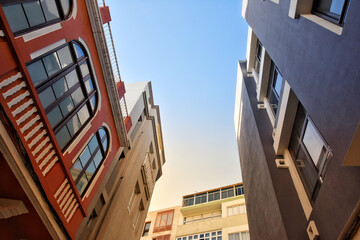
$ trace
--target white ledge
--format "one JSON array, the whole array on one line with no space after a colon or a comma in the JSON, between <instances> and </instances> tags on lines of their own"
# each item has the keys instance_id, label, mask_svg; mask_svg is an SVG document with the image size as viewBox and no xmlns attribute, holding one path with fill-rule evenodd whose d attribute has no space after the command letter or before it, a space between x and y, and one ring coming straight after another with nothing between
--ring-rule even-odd
<instances>
[{"instance_id":1,"label":"white ledge","mask_svg":"<svg viewBox=\"0 0 360 240\"><path fill-rule=\"evenodd\" d=\"M303 14L299 15L321 26L338 35L341 35L342 33L343 28L340 26L330 22L330 21L324 19L313 14Z\"/></svg>"}]
</instances>

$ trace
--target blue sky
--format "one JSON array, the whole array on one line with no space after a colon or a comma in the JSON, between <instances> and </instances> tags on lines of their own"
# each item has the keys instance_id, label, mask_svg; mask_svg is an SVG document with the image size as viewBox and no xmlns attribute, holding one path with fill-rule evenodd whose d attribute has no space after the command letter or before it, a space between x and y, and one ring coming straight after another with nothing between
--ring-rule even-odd
<instances>
[{"instance_id":1,"label":"blue sky","mask_svg":"<svg viewBox=\"0 0 360 240\"><path fill-rule=\"evenodd\" d=\"M231 184L242 181L233 122L237 61L245 58L246 50L247 24L241 16L241 0L133 0L129 1L119 0L107 0L106 4L110 7L112 20L111 24L122 80L126 82L152 81L155 104L160 105L164 143L167 163L163 166L163 175L156 184L151 204L150 210L154 210L179 205L183 195Z\"/></svg>"}]
</instances>

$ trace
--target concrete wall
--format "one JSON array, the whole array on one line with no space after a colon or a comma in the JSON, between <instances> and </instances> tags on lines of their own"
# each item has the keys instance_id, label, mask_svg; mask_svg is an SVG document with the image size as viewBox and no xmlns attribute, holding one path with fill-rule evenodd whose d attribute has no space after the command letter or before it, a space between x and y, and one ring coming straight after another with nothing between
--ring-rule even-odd
<instances>
[{"instance_id":1,"label":"concrete wall","mask_svg":"<svg viewBox=\"0 0 360 240\"><path fill-rule=\"evenodd\" d=\"M237 139L243 179L244 181L245 193L251 239L305 239L306 235L306 231L302 231L306 226L306 220L299 201L289 173L281 169L276 168L275 160L276 156L273 148L272 131L272 126L266 111L257 109L256 88L254 79L247 77L246 66L246 62L240 62L238 70L237 95L238 100L236 113L239 114L234 117L239 119L236 126L237 132Z\"/></svg>"}]
</instances>

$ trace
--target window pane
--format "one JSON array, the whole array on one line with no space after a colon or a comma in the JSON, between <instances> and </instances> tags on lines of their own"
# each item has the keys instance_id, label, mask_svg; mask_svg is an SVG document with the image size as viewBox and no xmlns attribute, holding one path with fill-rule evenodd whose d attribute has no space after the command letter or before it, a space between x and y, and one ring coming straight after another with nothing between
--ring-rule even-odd
<instances>
[{"instance_id":1,"label":"window pane","mask_svg":"<svg viewBox=\"0 0 360 240\"><path fill-rule=\"evenodd\" d=\"M82 166L80 161L77 161L76 163L70 170L73 180L75 181L78 176L80 173L82 169Z\"/></svg>"},{"instance_id":2,"label":"window pane","mask_svg":"<svg viewBox=\"0 0 360 240\"><path fill-rule=\"evenodd\" d=\"M241 232L241 240L250 240L250 236L248 231L244 232Z\"/></svg>"},{"instance_id":3,"label":"window pane","mask_svg":"<svg viewBox=\"0 0 360 240\"><path fill-rule=\"evenodd\" d=\"M71 64L72 62L73 64L73 61L70 53L69 46L64 46L66 47L62 48L59 50L57 52L61 65L62 69L63 68Z\"/></svg>"},{"instance_id":4,"label":"window pane","mask_svg":"<svg viewBox=\"0 0 360 240\"><path fill-rule=\"evenodd\" d=\"M274 89L277 95L280 96L282 83L283 79L281 74L276 70L275 70L276 72L274 78L275 76L273 87L274 85Z\"/></svg>"},{"instance_id":5,"label":"window pane","mask_svg":"<svg viewBox=\"0 0 360 240\"><path fill-rule=\"evenodd\" d=\"M62 78L60 79L52 85L53 89L55 93L56 98L58 98L64 94L68 89L67 85L64 78Z\"/></svg>"},{"instance_id":6,"label":"window pane","mask_svg":"<svg viewBox=\"0 0 360 240\"><path fill-rule=\"evenodd\" d=\"M91 162L86 170L86 175L89 180L91 179L94 174L96 170L95 166L93 162Z\"/></svg>"},{"instance_id":7,"label":"window pane","mask_svg":"<svg viewBox=\"0 0 360 240\"><path fill-rule=\"evenodd\" d=\"M317 182L317 179L318 173L314 166L313 165L312 160L308 158L302 146L301 148L300 146L298 156L296 160L296 166L303 181L305 188L310 196L311 196Z\"/></svg>"},{"instance_id":8,"label":"window pane","mask_svg":"<svg viewBox=\"0 0 360 240\"><path fill-rule=\"evenodd\" d=\"M228 197L230 197L234 196L234 191L235 190L231 189L229 190L228 191Z\"/></svg>"},{"instance_id":9,"label":"window pane","mask_svg":"<svg viewBox=\"0 0 360 240\"><path fill-rule=\"evenodd\" d=\"M60 1L64 12L64 14L66 17L69 13L69 8L70 10L69 5L69 0L62 0Z\"/></svg>"},{"instance_id":10,"label":"window pane","mask_svg":"<svg viewBox=\"0 0 360 240\"><path fill-rule=\"evenodd\" d=\"M39 60L27 66L30 76L35 87L36 87L47 79L47 75L44 68L43 64L41 60Z\"/></svg>"},{"instance_id":11,"label":"window pane","mask_svg":"<svg viewBox=\"0 0 360 240\"><path fill-rule=\"evenodd\" d=\"M41 9L40 2L38 1L33 2L23 3L23 7L30 24L30 26L34 26L38 25L42 23L45 23L45 19L43 13Z\"/></svg>"},{"instance_id":12,"label":"window pane","mask_svg":"<svg viewBox=\"0 0 360 240\"><path fill-rule=\"evenodd\" d=\"M94 88L93 87L92 81L91 78L85 82L85 86L88 94L92 92Z\"/></svg>"},{"instance_id":13,"label":"window pane","mask_svg":"<svg viewBox=\"0 0 360 240\"><path fill-rule=\"evenodd\" d=\"M166 225L167 214L163 214L161 218L160 226L162 227Z\"/></svg>"},{"instance_id":14,"label":"window pane","mask_svg":"<svg viewBox=\"0 0 360 240\"><path fill-rule=\"evenodd\" d=\"M108 141L109 140L105 139L102 144L103 146L104 151L106 154L107 149Z\"/></svg>"},{"instance_id":15,"label":"window pane","mask_svg":"<svg viewBox=\"0 0 360 240\"><path fill-rule=\"evenodd\" d=\"M54 0L40 0L41 2L42 7L45 15L46 20L49 21L53 20L57 18L59 18L59 14L57 9L56 4Z\"/></svg>"},{"instance_id":16,"label":"window pane","mask_svg":"<svg viewBox=\"0 0 360 240\"><path fill-rule=\"evenodd\" d=\"M84 125L86 121L90 118L89 112L87 107L86 104L78 111L78 113L77 114L79 118L81 125Z\"/></svg>"},{"instance_id":17,"label":"window pane","mask_svg":"<svg viewBox=\"0 0 360 240\"><path fill-rule=\"evenodd\" d=\"M58 143L61 149L63 149L69 141L70 139L70 135L68 131L66 126L65 126L61 128L59 132L55 135Z\"/></svg>"},{"instance_id":18,"label":"window pane","mask_svg":"<svg viewBox=\"0 0 360 240\"><path fill-rule=\"evenodd\" d=\"M91 140L88 145L89 148L91 153L93 154L98 146L98 142L95 134L94 136Z\"/></svg>"},{"instance_id":19,"label":"window pane","mask_svg":"<svg viewBox=\"0 0 360 240\"><path fill-rule=\"evenodd\" d=\"M87 64L87 62L84 62L84 63L80 65L81 72L83 77L87 76L89 74L89 70Z\"/></svg>"},{"instance_id":20,"label":"window pane","mask_svg":"<svg viewBox=\"0 0 360 240\"><path fill-rule=\"evenodd\" d=\"M173 216L173 212L170 212L168 215L167 221L167 225L172 225Z\"/></svg>"},{"instance_id":21,"label":"window pane","mask_svg":"<svg viewBox=\"0 0 360 240\"><path fill-rule=\"evenodd\" d=\"M80 87L76 89L71 95L75 106L79 104L84 98L84 96Z\"/></svg>"},{"instance_id":22,"label":"window pane","mask_svg":"<svg viewBox=\"0 0 360 240\"><path fill-rule=\"evenodd\" d=\"M49 87L43 91L39 94L39 97L44 109L48 106L55 101L55 97L51 87Z\"/></svg>"},{"instance_id":23,"label":"window pane","mask_svg":"<svg viewBox=\"0 0 360 240\"><path fill-rule=\"evenodd\" d=\"M49 76L51 76L56 73L60 70L60 64L55 52L43 58L43 62L46 70Z\"/></svg>"},{"instance_id":24,"label":"window pane","mask_svg":"<svg viewBox=\"0 0 360 240\"><path fill-rule=\"evenodd\" d=\"M77 56L77 58L82 58L80 57L84 56L84 54L80 46L79 45L74 43L73 46L74 44L76 54Z\"/></svg>"},{"instance_id":25,"label":"window pane","mask_svg":"<svg viewBox=\"0 0 360 240\"><path fill-rule=\"evenodd\" d=\"M96 103L96 99L95 95L91 98L90 102L92 111L94 112Z\"/></svg>"},{"instance_id":26,"label":"window pane","mask_svg":"<svg viewBox=\"0 0 360 240\"><path fill-rule=\"evenodd\" d=\"M85 189L88 183L88 180L86 178L85 173L81 178L79 182L76 185L77 188L80 194L81 195Z\"/></svg>"},{"instance_id":27,"label":"window pane","mask_svg":"<svg viewBox=\"0 0 360 240\"><path fill-rule=\"evenodd\" d=\"M22 30L29 27L28 23L26 19L25 14L22 8L21 4L15 4L13 5L3 6L3 9L4 11L9 24L12 31L15 32Z\"/></svg>"},{"instance_id":28,"label":"window pane","mask_svg":"<svg viewBox=\"0 0 360 240\"><path fill-rule=\"evenodd\" d=\"M71 136L71 137L75 135L79 129L80 129L81 125L78 119L77 115L74 115L69 121L66 125L67 125L69 132Z\"/></svg>"},{"instance_id":29,"label":"window pane","mask_svg":"<svg viewBox=\"0 0 360 240\"><path fill-rule=\"evenodd\" d=\"M52 128L54 128L63 118L60 111L59 107L55 107L53 110L48 113L47 112L47 117L49 121Z\"/></svg>"},{"instance_id":30,"label":"window pane","mask_svg":"<svg viewBox=\"0 0 360 240\"><path fill-rule=\"evenodd\" d=\"M69 111L70 113L71 111L74 107L73 103L70 96L69 96L65 98L59 105L62 113L64 117L68 115Z\"/></svg>"},{"instance_id":31,"label":"window pane","mask_svg":"<svg viewBox=\"0 0 360 240\"><path fill-rule=\"evenodd\" d=\"M103 137L106 136L106 133L104 129L102 128L101 127L98 131L99 134L101 139L105 138Z\"/></svg>"},{"instance_id":32,"label":"window pane","mask_svg":"<svg viewBox=\"0 0 360 240\"><path fill-rule=\"evenodd\" d=\"M88 148L89 147L86 147L82 154L80 156L80 158L79 156L81 162L83 166L85 166L89 160L91 156L90 152Z\"/></svg>"},{"instance_id":33,"label":"window pane","mask_svg":"<svg viewBox=\"0 0 360 240\"><path fill-rule=\"evenodd\" d=\"M65 76L67 84L68 84L68 88L70 88L75 85L75 84L79 82L78 77L76 71L77 70L74 70L72 71L68 74Z\"/></svg>"},{"instance_id":34,"label":"window pane","mask_svg":"<svg viewBox=\"0 0 360 240\"><path fill-rule=\"evenodd\" d=\"M319 3L318 9L322 10L322 11L334 13L334 14L341 15L342 9L344 5L345 0L320 0Z\"/></svg>"},{"instance_id":35,"label":"window pane","mask_svg":"<svg viewBox=\"0 0 360 240\"><path fill-rule=\"evenodd\" d=\"M311 121L308 121L307 124L304 135L303 140L303 142L307 150L315 165L317 165L321 155L323 155L324 149L325 148L326 153L326 149L324 145L324 143L322 139L315 128L315 127Z\"/></svg>"},{"instance_id":36,"label":"window pane","mask_svg":"<svg viewBox=\"0 0 360 240\"><path fill-rule=\"evenodd\" d=\"M102 154L100 150L101 149L99 149L93 159L96 167L97 168L100 164L103 159Z\"/></svg>"}]
</instances>

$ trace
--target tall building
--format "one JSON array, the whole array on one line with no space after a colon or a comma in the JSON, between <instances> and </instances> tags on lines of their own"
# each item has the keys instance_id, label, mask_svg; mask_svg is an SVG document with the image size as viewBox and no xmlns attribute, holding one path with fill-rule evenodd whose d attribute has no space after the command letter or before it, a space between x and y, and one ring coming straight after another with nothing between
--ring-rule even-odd
<instances>
[{"instance_id":1,"label":"tall building","mask_svg":"<svg viewBox=\"0 0 360 240\"><path fill-rule=\"evenodd\" d=\"M149 213L146 219L141 240L250 240L248 229L243 185L240 183L231 185L183 196L183 202L182 206L178 206Z\"/></svg>"},{"instance_id":2,"label":"tall building","mask_svg":"<svg viewBox=\"0 0 360 240\"><path fill-rule=\"evenodd\" d=\"M327 0L307 1L296 0L282 1L273 0L263 1L249 1L243 0L242 14L249 26L246 61L239 61L238 70L234 118L247 206L250 235L254 239L360 239L360 197L360 129L359 125L360 109L353 104L360 99L359 67L354 58L360 51L359 39L360 33L358 12L360 5L359 1L331 1Z\"/></svg>"},{"instance_id":3,"label":"tall building","mask_svg":"<svg viewBox=\"0 0 360 240\"><path fill-rule=\"evenodd\" d=\"M109 9L104 2L92 0L43 0L23 1L1 1L0 14L0 51L1 55L0 80L0 179L0 227L1 237L5 239L93 239L102 235L105 229L110 232L117 228L126 228L133 225L126 239L138 239L142 230L138 230L145 217L155 182L162 174L162 165L165 161L159 109L153 102L151 83L142 83L136 92L130 85L125 97L125 84L121 81L109 23L111 19ZM122 216L122 221L115 226L107 223L117 208L129 208L127 215Z\"/></svg>"}]
</instances>

